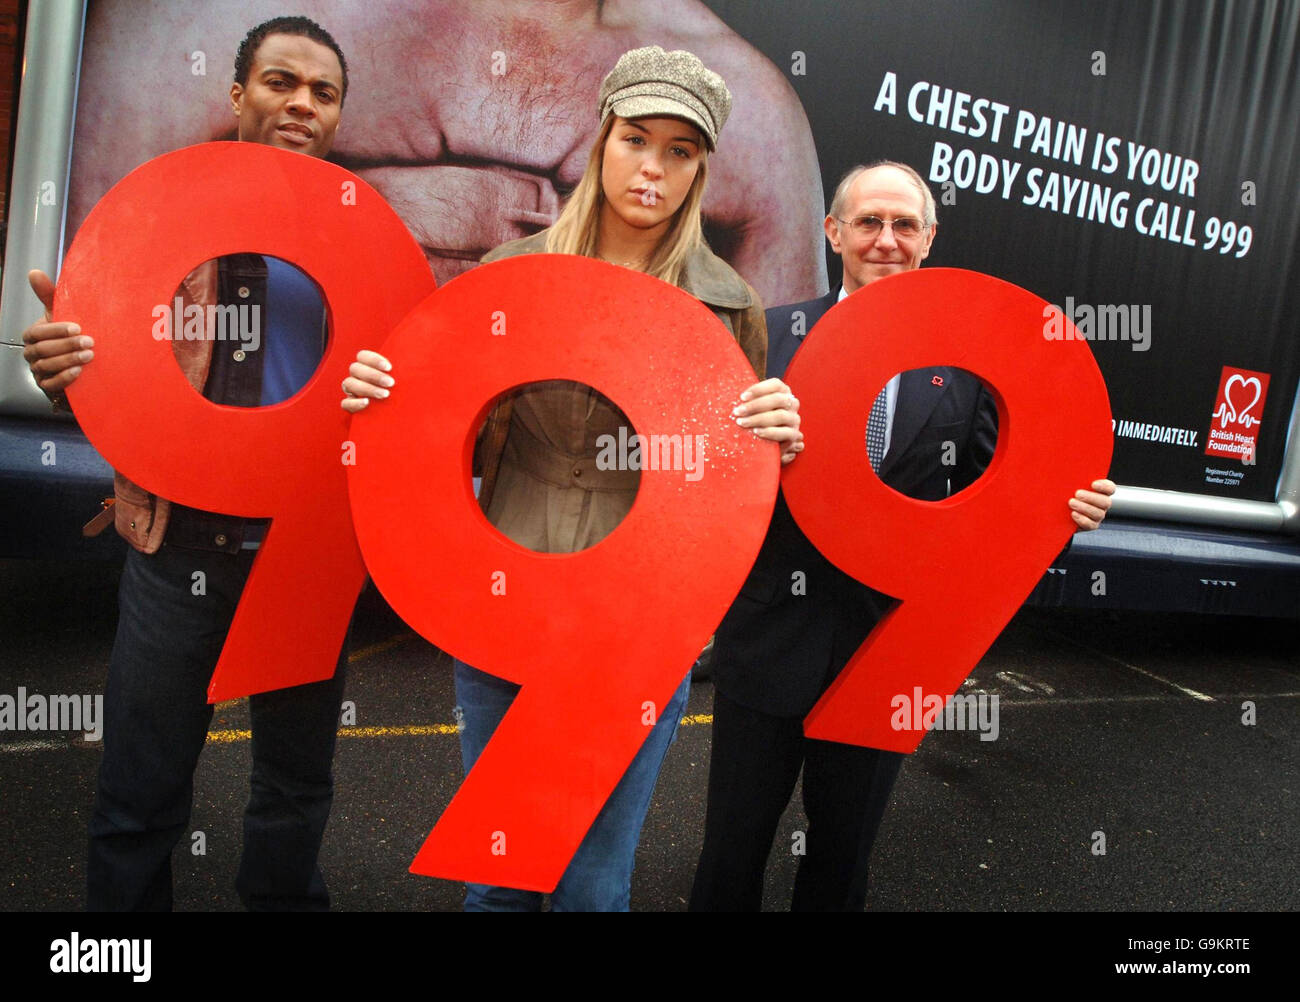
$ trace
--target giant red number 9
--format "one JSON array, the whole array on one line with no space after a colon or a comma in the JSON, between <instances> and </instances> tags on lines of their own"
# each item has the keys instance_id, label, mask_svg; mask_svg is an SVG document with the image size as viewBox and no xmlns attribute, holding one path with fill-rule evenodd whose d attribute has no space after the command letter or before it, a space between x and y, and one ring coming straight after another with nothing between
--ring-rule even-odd
<instances>
[{"instance_id":1,"label":"giant red number 9","mask_svg":"<svg viewBox=\"0 0 1300 1002\"><path fill-rule=\"evenodd\" d=\"M805 719L808 737L907 752L914 751L924 732L891 727L896 696L949 696L970 672L1074 531L1065 501L1108 469L1112 445L1106 388L1088 347L1083 341L1044 338L1044 301L1018 287L985 275L954 269L924 269L877 281L839 303L820 320L791 365L786 378L799 395L808 450L783 474L783 490L792 513L811 542L846 573L898 599ZM863 433L875 394L895 372L935 365L958 366L987 379L999 404L997 451L984 475L968 489L940 503L916 501L888 488L870 469Z\"/></svg>"},{"instance_id":2,"label":"giant red number 9","mask_svg":"<svg viewBox=\"0 0 1300 1002\"><path fill-rule=\"evenodd\" d=\"M779 469L775 447L736 427L729 411L755 376L737 345L707 308L690 296L653 278L582 257L534 255L481 266L433 294L395 332L383 349L399 383L391 399L355 417L351 430L359 451L349 478L357 533L376 584L400 616L436 645L477 668L522 684L521 692L415 860L414 872L527 889L552 891L599 810L734 597L757 553L774 503ZM475 434L496 396L522 384L553 378L591 384L620 406L640 435L707 435L701 476L678 470L643 470L634 507L610 535L587 550L561 555L536 553L510 541L487 522L471 492L470 465Z\"/></svg>"},{"instance_id":3,"label":"giant red number 9","mask_svg":"<svg viewBox=\"0 0 1300 1002\"><path fill-rule=\"evenodd\" d=\"M338 406L339 380L359 348L376 344L435 286L425 259L404 225L378 194L349 172L324 161L254 143L212 143L181 150L147 162L114 187L87 216L66 258L56 291L54 318L75 320L96 340L95 359L69 389L69 398L87 434L110 465L158 496L204 510L273 519L244 591L210 686L210 699L229 698L327 678L333 673L353 604L366 577L347 506L343 444L347 418ZM274 406L250 409L213 404L188 384L174 358L170 341L153 339L153 304L170 305L183 276L205 260L238 252L268 253L301 267L325 291L331 336L317 373L295 397Z\"/></svg>"}]
</instances>

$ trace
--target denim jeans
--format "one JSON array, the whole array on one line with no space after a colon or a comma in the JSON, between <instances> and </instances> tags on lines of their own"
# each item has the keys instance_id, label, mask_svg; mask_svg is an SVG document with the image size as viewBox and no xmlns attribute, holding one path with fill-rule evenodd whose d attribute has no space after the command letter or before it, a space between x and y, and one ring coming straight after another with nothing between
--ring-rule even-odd
<instances>
[{"instance_id":1,"label":"denim jeans","mask_svg":"<svg viewBox=\"0 0 1300 1002\"><path fill-rule=\"evenodd\" d=\"M689 672L666 706L645 741L587 833L551 897L551 911L628 911L635 852L660 768L673 741L689 696L690 678ZM511 704L520 687L455 660L455 689L463 715L460 737L465 772L469 772ZM541 911L542 893L482 884L467 883L465 911Z\"/></svg>"},{"instance_id":2,"label":"denim jeans","mask_svg":"<svg viewBox=\"0 0 1300 1002\"><path fill-rule=\"evenodd\" d=\"M103 753L89 833L88 906L90 910L169 910L172 904L171 853L189 825L194 773L214 709L207 701L207 689L255 553L224 554L165 546L153 556L129 550L120 585L118 626L106 685ZM252 696L249 700L252 731L251 792L244 819L244 845L236 887L245 906L254 910L323 910L329 903L317 858L333 795L331 767L347 657L341 651L336 674L329 680Z\"/></svg>"}]
</instances>

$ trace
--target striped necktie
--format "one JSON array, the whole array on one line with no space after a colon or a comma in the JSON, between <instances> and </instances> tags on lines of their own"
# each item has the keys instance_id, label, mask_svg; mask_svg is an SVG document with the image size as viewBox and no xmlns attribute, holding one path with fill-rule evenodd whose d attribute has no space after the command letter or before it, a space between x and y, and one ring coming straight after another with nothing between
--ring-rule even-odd
<instances>
[{"instance_id":1,"label":"striped necktie","mask_svg":"<svg viewBox=\"0 0 1300 1002\"><path fill-rule=\"evenodd\" d=\"M875 399L870 413L866 431L866 443L869 460L873 471L878 472L885 453L885 445L888 416L886 390L882 390Z\"/></svg>"}]
</instances>

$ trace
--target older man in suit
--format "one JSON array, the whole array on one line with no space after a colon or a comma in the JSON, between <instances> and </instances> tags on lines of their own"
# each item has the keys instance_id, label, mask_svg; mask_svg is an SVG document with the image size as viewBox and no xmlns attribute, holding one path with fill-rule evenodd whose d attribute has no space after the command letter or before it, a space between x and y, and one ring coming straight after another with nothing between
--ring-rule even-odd
<instances>
[{"instance_id":1,"label":"older man in suit","mask_svg":"<svg viewBox=\"0 0 1300 1002\"><path fill-rule=\"evenodd\" d=\"M713 740L704 846L691 897L691 910L757 910L761 904L763 875L777 826L803 768L803 802L810 823L791 902L794 910L862 910L866 900L868 856L904 755L804 737L803 719L887 609L891 600L847 576L825 559L800 531L781 495L756 565L717 633L713 661L715 692ZM974 483L991 460L996 442L997 410L992 397L975 376L958 369L935 367L895 375L874 401L867 429L867 450L873 467L889 486L918 499L937 501ZM827 236L843 263L843 286L820 299L768 310L768 377L783 375L803 337L837 301L882 277L921 266L937 232L934 198L920 175L906 164L883 162L851 170L839 184L824 224ZM1078 529L1096 529L1109 507L1114 484L1100 479L1067 501Z\"/></svg>"}]
</instances>

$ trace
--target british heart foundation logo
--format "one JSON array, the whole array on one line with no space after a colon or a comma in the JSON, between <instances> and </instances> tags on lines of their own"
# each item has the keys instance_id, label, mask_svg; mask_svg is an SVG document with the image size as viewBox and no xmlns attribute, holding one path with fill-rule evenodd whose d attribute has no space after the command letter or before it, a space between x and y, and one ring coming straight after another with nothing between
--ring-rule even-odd
<instances>
[{"instance_id":1,"label":"british heart foundation logo","mask_svg":"<svg viewBox=\"0 0 1300 1002\"><path fill-rule=\"evenodd\" d=\"M1224 366L1222 370L1221 379L1208 437L1206 454L1237 459L1247 463L1252 462L1257 451L1257 433L1264 409L1270 374Z\"/></svg>"}]
</instances>

